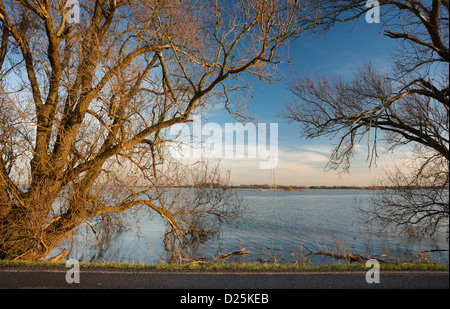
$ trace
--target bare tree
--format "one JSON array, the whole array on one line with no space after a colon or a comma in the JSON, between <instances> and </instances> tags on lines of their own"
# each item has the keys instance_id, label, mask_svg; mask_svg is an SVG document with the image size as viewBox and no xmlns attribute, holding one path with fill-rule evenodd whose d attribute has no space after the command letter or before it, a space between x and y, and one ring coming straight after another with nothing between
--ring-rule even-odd
<instances>
[{"instance_id":1,"label":"bare tree","mask_svg":"<svg viewBox=\"0 0 450 309\"><path fill-rule=\"evenodd\" d=\"M405 145L415 146L415 164L411 166L412 172L405 172L402 177L389 177L395 187L433 187L425 201L422 192L407 190L402 198L379 201L379 205L384 204L385 208L376 207L379 219L402 226L429 220L426 230L433 233L435 223L448 220L448 207L440 207L448 202L449 121L449 4L446 0L421 1L379 0L385 35L398 41L398 49L394 51L390 71L377 70L370 63L356 71L353 80L349 81L339 78L332 80L328 78L317 79L313 76L307 75L294 81L289 88L297 101L287 105L282 115L289 121L299 123L307 139L328 135L338 141L332 154L329 166L348 170L357 145L367 142L368 160L371 164L377 159L380 139L387 142L388 150L393 151ZM327 28L338 22L354 21L366 14L370 8L366 8L365 1L348 0L344 1L320 1L321 13L317 23Z\"/></svg>"},{"instance_id":2,"label":"bare tree","mask_svg":"<svg viewBox=\"0 0 450 309\"><path fill-rule=\"evenodd\" d=\"M69 2L62 0L0 0L0 23L1 27L0 62L1 76L0 105L0 259L42 260L80 225L98 223L102 218L144 205L165 218L176 234L186 235L185 214L172 203L162 203L162 195L147 193L164 185L165 166L170 163L165 151L164 132L172 125L189 121L189 116L220 103L233 113L239 109L230 102L238 84L251 76L265 80L274 77L285 46L311 25L302 22L311 19L307 1L287 0L230 1L212 0L199 1L157 0L137 1L111 0L79 1L79 14L68 16ZM225 208L216 216L225 220L228 214ZM133 185L148 188L137 193Z\"/></svg>"}]
</instances>

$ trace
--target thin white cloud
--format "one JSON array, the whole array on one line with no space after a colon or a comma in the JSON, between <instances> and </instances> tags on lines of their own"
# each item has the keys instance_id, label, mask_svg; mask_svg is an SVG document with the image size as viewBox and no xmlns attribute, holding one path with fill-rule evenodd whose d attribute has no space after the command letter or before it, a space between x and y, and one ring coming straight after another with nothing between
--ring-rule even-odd
<instances>
[{"instance_id":1,"label":"thin white cloud","mask_svg":"<svg viewBox=\"0 0 450 309\"><path fill-rule=\"evenodd\" d=\"M321 163L325 164L329 161L329 157L326 156L322 154L308 151L300 151L290 152L283 151L279 152L279 160L282 161L294 163L296 162L306 164L310 163L314 164Z\"/></svg>"},{"instance_id":2,"label":"thin white cloud","mask_svg":"<svg viewBox=\"0 0 450 309\"><path fill-rule=\"evenodd\" d=\"M301 146L302 151L303 150L309 151L322 153L326 155L330 155L332 151L333 150L329 147L324 145L305 145Z\"/></svg>"}]
</instances>

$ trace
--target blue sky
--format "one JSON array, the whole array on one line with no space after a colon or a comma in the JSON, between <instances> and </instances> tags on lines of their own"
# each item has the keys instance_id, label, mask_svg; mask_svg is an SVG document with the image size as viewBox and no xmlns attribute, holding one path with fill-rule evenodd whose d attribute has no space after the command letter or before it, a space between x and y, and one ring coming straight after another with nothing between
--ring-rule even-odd
<instances>
[{"instance_id":1,"label":"blue sky","mask_svg":"<svg viewBox=\"0 0 450 309\"><path fill-rule=\"evenodd\" d=\"M326 138L315 140L306 140L301 138L298 124L289 124L278 116L285 104L293 99L291 94L286 87L294 74L300 75L304 72L312 72L317 77L326 75L331 77L339 75L348 78L352 78L352 70L370 61L376 67L386 68L388 57L393 47L394 41L382 35L380 24L367 24L363 18L356 24L349 23L337 25L323 37L303 36L291 45L289 55L292 63L286 63L279 67L285 76L282 81L272 84L260 82L255 82L252 88L252 92L247 102L248 114L256 118L259 122L268 123L278 123L279 161L275 171L277 184L289 185L369 185L376 184L384 174L384 170L389 164L385 157L379 158L376 166L369 168L369 164L366 160L367 153L362 145L352 163L352 167L349 175L340 175L334 171L324 172L325 168L331 153L333 141ZM259 170L258 165L258 160L252 159L242 160L222 159L222 167L230 171L233 184L255 184L270 183L270 170ZM215 117L208 119L222 125L226 122L237 122L222 111L216 111Z\"/></svg>"}]
</instances>

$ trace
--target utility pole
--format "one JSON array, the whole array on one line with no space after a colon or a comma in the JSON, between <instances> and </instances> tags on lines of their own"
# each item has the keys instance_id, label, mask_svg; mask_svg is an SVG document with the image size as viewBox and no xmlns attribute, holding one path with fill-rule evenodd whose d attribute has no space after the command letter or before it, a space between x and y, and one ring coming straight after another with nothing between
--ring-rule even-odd
<instances>
[{"instance_id":1,"label":"utility pole","mask_svg":"<svg viewBox=\"0 0 450 309\"><path fill-rule=\"evenodd\" d=\"M275 169L274 166L271 170L271 174L270 187L272 189L276 189L276 180L275 173Z\"/></svg>"}]
</instances>

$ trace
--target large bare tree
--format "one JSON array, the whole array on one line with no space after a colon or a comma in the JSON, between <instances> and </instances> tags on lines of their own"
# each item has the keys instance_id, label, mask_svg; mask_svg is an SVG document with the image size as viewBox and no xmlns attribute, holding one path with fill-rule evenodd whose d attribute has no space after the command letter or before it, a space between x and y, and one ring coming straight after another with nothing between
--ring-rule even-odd
<instances>
[{"instance_id":1,"label":"large bare tree","mask_svg":"<svg viewBox=\"0 0 450 309\"><path fill-rule=\"evenodd\" d=\"M232 104L232 94L247 77L269 79L274 77L285 46L307 28L314 14L307 1L289 0L226 1L218 0L181 1L177 0L92 0L78 1L54 0L0 0L0 24L1 28L0 61L0 259L42 260L49 254L81 224L95 225L108 215L124 212L134 207L145 206L162 216L177 235L183 237L189 233L189 216L209 213L223 221L229 213L226 208L209 207L204 199L189 211L175 206L180 200L167 204L158 190L168 184L166 174L171 161L165 150L165 130L174 124L188 122L190 116L220 103L233 113L240 110Z\"/></svg>"},{"instance_id":2,"label":"large bare tree","mask_svg":"<svg viewBox=\"0 0 450 309\"><path fill-rule=\"evenodd\" d=\"M449 103L449 3L445 0L380 0L375 2L379 4L381 22L386 36L397 41L397 49L393 51L389 70L376 68L370 63L356 70L353 80L323 78L318 79L310 75L298 78L291 84L290 89L296 100L284 109L283 116L290 121L299 123L306 137L313 138L328 136L337 141L330 162L332 167L348 171L352 157L361 141L367 143L368 158L371 163L377 158L380 142L383 138L391 152L405 145L413 146L409 171L401 170L388 178L396 189L395 194L378 199L371 212L374 218L380 219L384 225L393 224L407 230L422 225L422 231L432 235L442 223L448 227ZM317 24L329 27L338 22L354 21L371 13L372 7L366 7L365 2L356 0L330 1L320 1L321 13ZM428 191L417 191L418 188L428 188Z\"/></svg>"}]
</instances>

